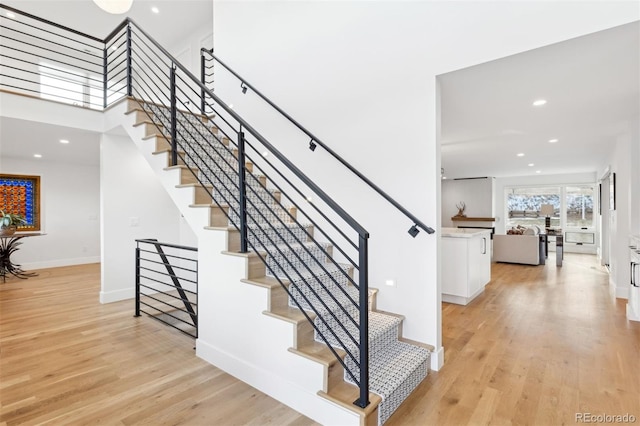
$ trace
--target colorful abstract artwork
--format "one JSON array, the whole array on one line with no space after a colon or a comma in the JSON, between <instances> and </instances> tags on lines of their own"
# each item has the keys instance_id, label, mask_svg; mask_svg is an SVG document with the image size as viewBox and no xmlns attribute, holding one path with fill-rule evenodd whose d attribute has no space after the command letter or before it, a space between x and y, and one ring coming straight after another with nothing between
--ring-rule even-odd
<instances>
[{"instance_id":1,"label":"colorful abstract artwork","mask_svg":"<svg viewBox=\"0 0 640 426\"><path fill-rule=\"evenodd\" d=\"M18 231L40 231L40 176L35 176L0 174L0 209L6 213L18 214L23 216L26 219L27 225L19 226Z\"/></svg>"}]
</instances>

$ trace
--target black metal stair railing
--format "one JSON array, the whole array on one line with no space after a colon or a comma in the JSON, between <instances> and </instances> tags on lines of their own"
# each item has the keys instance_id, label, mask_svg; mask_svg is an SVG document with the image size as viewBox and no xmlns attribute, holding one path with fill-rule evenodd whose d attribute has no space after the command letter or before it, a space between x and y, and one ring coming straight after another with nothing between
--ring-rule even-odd
<instances>
[{"instance_id":1,"label":"black metal stair railing","mask_svg":"<svg viewBox=\"0 0 640 426\"><path fill-rule=\"evenodd\" d=\"M336 202L320 188L270 142L219 98L205 83L208 65L203 65L199 80L132 20L127 18L103 40L73 30L0 4L0 8L13 13L13 18L2 14L0 44L0 86L24 93L36 93L45 98L49 84L61 90L50 95L63 102L76 102L80 106L100 109L109 107L124 97L135 100L158 135L169 141L171 164L185 164L209 195L212 208L227 221L216 225L228 227L231 241L237 241L240 252L252 251L265 263L267 273L278 280L289 297L290 304L297 307L313 326L317 339L324 341L344 368L347 378L359 387L359 397L354 403L362 408L368 405L369 376L368 283L368 232ZM196 311L182 284L178 283L175 266L167 267L169 258L156 241L141 241L153 246L180 301L185 318L197 327ZM413 221L411 233L414 237L419 227L428 232L433 232L338 156L340 162L360 177ZM277 107L272 105L324 149L336 154ZM53 43L41 50L33 36L44 38L48 33ZM48 65L59 73L50 80L45 79ZM242 79L243 86L260 93ZM136 274L138 282L145 275L141 272Z\"/></svg>"},{"instance_id":2,"label":"black metal stair railing","mask_svg":"<svg viewBox=\"0 0 640 426\"><path fill-rule=\"evenodd\" d=\"M360 387L360 396L356 402L360 406L368 406L368 332L367 231L306 176L270 143L205 87L139 27L130 22L111 36L115 39L124 31L130 39L131 85L128 89L163 136L170 141L172 158L193 167L200 185L209 190L212 201L227 217L230 224L240 232L240 251L253 250L264 262L269 273L280 281L292 301L314 326L316 333L334 354L352 381ZM200 114L202 89L207 93L206 106L216 116L213 120ZM337 341L350 360L344 360L329 341ZM355 370L347 366L349 361L358 366ZM288 207L295 207L295 215Z\"/></svg>"},{"instance_id":3,"label":"black metal stair railing","mask_svg":"<svg viewBox=\"0 0 640 426\"><path fill-rule=\"evenodd\" d=\"M198 271L197 248L161 242L155 239L137 239L135 253L136 276L135 289L135 316L139 317L143 313L194 338L198 338Z\"/></svg>"},{"instance_id":4,"label":"black metal stair railing","mask_svg":"<svg viewBox=\"0 0 640 426\"><path fill-rule=\"evenodd\" d=\"M411 236L416 237L419 232L419 228L430 234L434 233L433 229L425 224L373 182L354 167L338 154L319 138L313 134L286 112L252 85L213 53L213 49L209 49L201 48L201 80L204 85L212 88L215 65L217 63L233 76L241 82L240 86L244 95L249 89L268 105L289 121L293 125L309 139L309 149L314 152L317 146L321 147L343 166L349 170L413 222L414 224L408 231ZM205 100L206 92L202 90L202 99L201 110L203 114L207 113Z\"/></svg>"}]
</instances>

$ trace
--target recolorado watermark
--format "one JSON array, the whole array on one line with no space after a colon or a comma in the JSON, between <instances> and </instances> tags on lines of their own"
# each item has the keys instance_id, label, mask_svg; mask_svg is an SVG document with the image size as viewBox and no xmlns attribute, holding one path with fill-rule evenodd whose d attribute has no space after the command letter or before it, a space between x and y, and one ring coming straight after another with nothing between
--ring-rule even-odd
<instances>
[{"instance_id":1,"label":"recolorado watermark","mask_svg":"<svg viewBox=\"0 0 640 426\"><path fill-rule=\"evenodd\" d=\"M592 423L596 424L601 423L619 424L630 423L635 423L637 420L636 416L628 413L624 414L615 415L605 414L598 414L588 413L575 413L575 423Z\"/></svg>"}]
</instances>

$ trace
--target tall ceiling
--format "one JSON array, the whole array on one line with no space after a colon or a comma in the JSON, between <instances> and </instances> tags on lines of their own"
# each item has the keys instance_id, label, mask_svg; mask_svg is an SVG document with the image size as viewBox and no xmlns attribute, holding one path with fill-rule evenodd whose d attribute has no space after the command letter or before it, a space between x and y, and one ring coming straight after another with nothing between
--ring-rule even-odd
<instances>
[{"instance_id":1,"label":"tall ceiling","mask_svg":"<svg viewBox=\"0 0 640 426\"><path fill-rule=\"evenodd\" d=\"M3 4L99 38L104 38L128 16L131 18L160 43L168 48L175 47L176 40L185 40L193 29L213 24L213 0L182 0L178 1L160 0L134 0L131 10L125 15L114 15L104 12L91 0L2 0ZM78 129L3 117L0 112L0 157L31 159L36 152L48 161L97 165L99 161L99 134ZM58 139L66 139L72 142L68 145L61 145ZM152 12L152 6L158 7L159 13Z\"/></svg>"},{"instance_id":2,"label":"tall ceiling","mask_svg":"<svg viewBox=\"0 0 640 426\"><path fill-rule=\"evenodd\" d=\"M106 37L110 32L128 16L162 44L169 47L173 41L185 38L192 29L213 22L213 0L133 0L133 4L129 12L123 15L112 15L102 10L91 0L3 0L2 3L34 15L102 39ZM158 7L159 13L153 13L151 7Z\"/></svg>"},{"instance_id":3,"label":"tall ceiling","mask_svg":"<svg viewBox=\"0 0 640 426\"><path fill-rule=\"evenodd\" d=\"M632 126L640 126L640 21L438 76L441 90L441 152L444 175L449 178L494 176L498 177L554 174L593 172L603 168L612 144ZM531 104L538 99L548 100L544 106L535 107ZM548 143L552 139L558 139L557 143Z\"/></svg>"}]
</instances>

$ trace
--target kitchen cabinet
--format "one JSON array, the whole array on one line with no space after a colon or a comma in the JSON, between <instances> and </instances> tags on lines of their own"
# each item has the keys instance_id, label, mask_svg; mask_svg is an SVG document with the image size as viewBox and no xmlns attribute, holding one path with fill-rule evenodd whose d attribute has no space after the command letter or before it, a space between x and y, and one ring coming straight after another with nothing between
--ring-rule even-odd
<instances>
[{"instance_id":1,"label":"kitchen cabinet","mask_svg":"<svg viewBox=\"0 0 640 426\"><path fill-rule=\"evenodd\" d=\"M464 228L442 228L442 269L441 273L442 283L442 300L446 302L466 305L484 291L485 285L491 280L491 230Z\"/></svg>"}]
</instances>

